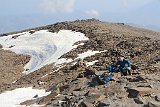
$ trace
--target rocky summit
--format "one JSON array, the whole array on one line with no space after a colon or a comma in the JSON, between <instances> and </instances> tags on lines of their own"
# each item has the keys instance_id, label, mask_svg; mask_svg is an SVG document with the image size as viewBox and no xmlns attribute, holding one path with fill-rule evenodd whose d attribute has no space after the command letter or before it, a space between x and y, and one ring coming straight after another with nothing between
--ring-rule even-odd
<instances>
[{"instance_id":1,"label":"rocky summit","mask_svg":"<svg viewBox=\"0 0 160 107\"><path fill-rule=\"evenodd\" d=\"M71 61L60 64L51 63L46 65L35 71L28 74L23 73L24 70L28 71L24 67L31 59L31 55L17 54L9 50L4 49L2 43L0 46L0 94L19 88L28 87L32 87L35 89L45 89L46 92L50 92L50 94L43 96L39 96L35 94L32 98L23 101L19 103L20 106L24 105L29 106L39 105L46 107L160 107L160 33L140 28L136 28L122 23L109 23L100 21L96 19L88 19L86 20L78 20L70 22L60 22L50 25L39 27L18 32L14 32L1 35L0 39L7 36L25 32L32 34L36 33L37 31L46 30L53 33L57 33L61 30L70 30L76 32L80 32L84 34L89 40L81 40L73 44L78 46L74 48L68 52L59 57L58 59L71 59ZM122 55L129 59L133 64L137 66L137 69L131 71L133 75L121 76L120 77L119 73L113 73L113 77L110 81L105 84L100 84L97 77L105 72L109 73L109 71L105 68L113 63L118 59L116 58ZM90 51L96 53L85 57L78 57L83 53L87 52ZM14 40L23 35L24 34L12 36ZM11 49L14 45L8 47ZM84 64L80 63L83 61Z\"/></svg>"}]
</instances>

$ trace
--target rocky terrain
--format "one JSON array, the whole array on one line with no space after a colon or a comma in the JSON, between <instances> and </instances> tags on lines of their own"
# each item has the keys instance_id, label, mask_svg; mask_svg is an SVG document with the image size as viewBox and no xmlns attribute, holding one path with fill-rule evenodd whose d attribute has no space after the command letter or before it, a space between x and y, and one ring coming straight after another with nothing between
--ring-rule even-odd
<instances>
[{"instance_id":1,"label":"rocky terrain","mask_svg":"<svg viewBox=\"0 0 160 107\"><path fill-rule=\"evenodd\" d=\"M45 66L38 70L27 75L23 74L23 68L26 63L30 60L30 56L18 55L10 51L3 50L1 45L0 48L0 76L1 74L0 82L0 91L1 93L7 90L12 90L16 88L32 86L32 87L40 89L44 89L47 91L51 91L51 94L40 98L38 97L34 99L28 100L21 103L21 105L27 105L29 106L35 103L41 105L45 105L45 107L108 107L160 107L160 33L151 31L144 29L137 28L126 25L123 23L110 23L102 22L98 20L94 19L90 19L86 20L79 20L71 22L62 22L51 25L26 30L24 31L29 31L32 33L39 30L48 30L51 32L57 32L64 29L68 30L77 31L85 34L89 39L85 41L79 41L85 45L79 45L78 47L63 55L59 58L64 58L73 59L73 61L69 63L66 63L57 67L52 64ZM107 73L106 66L111 64L121 55L123 55L131 60L133 64L137 65L138 67L131 76L119 77L117 73L114 73L114 77L111 81L106 84L99 84L98 81L93 73L94 72L98 75L102 74L105 70ZM79 54L89 50L102 52L82 59L85 62L89 62L99 60L91 66L81 66L77 60L75 60ZM117 49L120 54L113 54L113 49ZM8 34L4 34L1 36L6 36L13 33L9 33Z\"/></svg>"}]
</instances>

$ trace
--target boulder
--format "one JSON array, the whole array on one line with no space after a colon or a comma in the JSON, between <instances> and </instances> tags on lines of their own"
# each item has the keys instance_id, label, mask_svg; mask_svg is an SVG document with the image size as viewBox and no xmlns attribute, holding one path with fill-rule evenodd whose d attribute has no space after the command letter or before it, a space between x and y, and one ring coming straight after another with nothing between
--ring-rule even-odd
<instances>
[{"instance_id":1,"label":"boulder","mask_svg":"<svg viewBox=\"0 0 160 107\"><path fill-rule=\"evenodd\" d=\"M147 96L151 94L152 92L152 88L146 87L136 87L138 88L133 88L138 91L140 96Z\"/></svg>"},{"instance_id":2,"label":"boulder","mask_svg":"<svg viewBox=\"0 0 160 107\"><path fill-rule=\"evenodd\" d=\"M86 92L84 96L88 96L96 94L99 94L98 90L95 88L91 88L91 90L90 88L88 92L87 90L87 94Z\"/></svg>"},{"instance_id":3,"label":"boulder","mask_svg":"<svg viewBox=\"0 0 160 107\"><path fill-rule=\"evenodd\" d=\"M160 95L156 95L155 98L155 100L160 102Z\"/></svg>"},{"instance_id":4,"label":"boulder","mask_svg":"<svg viewBox=\"0 0 160 107\"><path fill-rule=\"evenodd\" d=\"M83 102L79 105L82 107L94 107L92 103L87 102Z\"/></svg>"},{"instance_id":5,"label":"boulder","mask_svg":"<svg viewBox=\"0 0 160 107\"><path fill-rule=\"evenodd\" d=\"M128 94L129 92L128 97L131 98L136 98L138 95L143 96L147 96L151 94L152 90L151 88L147 87L135 87L137 88L132 88L127 90Z\"/></svg>"},{"instance_id":6,"label":"boulder","mask_svg":"<svg viewBox=\"0 0 160 107\"><path fill-rule=\"evenodd\" d=\"M37 94L32 98L38 98L38 94Z\"/></svg>"},{"instance_id":7,"label":"boulder","mask_svg":"<svg viewBox=\"0 0 160 107\"><path fill-rule=\"evenodd\" d=\"M53 85L49 87L46 91L47 92L52 91L52 92L56 90L57 90L57 86L55 85Z\"/></svg>"},{"instance_id":8,"label":"boulder","mask_svg":"<svg viewBox=\"0 0 160 107\"><path fill-rule=\"evenodd\" d=\"M146 104L146 101L140 96L136 96L138 97L133 100L138 104Z\"/></svg>"},{"instance_id":9,"label":"boulder","mask_svg":"<svg viewBox=\"0 0 160 107\"><path fill-rule=\"evenodd\" d=\"M31 31L28 32L32 34L35 33L35 30L31 30Z\"/></svg>"},{"instance_id":10,"label":"boulder","mask_svg":"<svg viewBox=\"0 0 160 107\"><path fill-rule=\"evenodd\" d=\"M110 106L110 101L106 99L104 100L99 102L97 106L98 107L103 107Z\"/></svg>"},{"instance_id":11,"label":"boulder","mask_svg":"<svg viewBox=\"0 0 160 107\"><path fill-rule=\"evenodd\" d=\"M71 93L75 96L84 96L86 94L86 90L82 90L84 91L74 91Z\"/></svg>"},{"instance_id":12,"label":"boulder","mask_svg":"<svg viewBox=\"0 0 160 107\"><path fill-rule=\"evenodd\" d=\"M83 101L93 103L97 102L97 99L101 97L100 96L99 94L92 94L92 95L85 97L87 98Z\"/></svg>"},{"instance_id":13,"label":"boulder","mask_svg":"<svg viewBox=\"0 0 160 107\"><path fill-rule=\"evenodd\" d=\"M140 76L136 76L136 77L135 77L130 76L126 78L130 81L128 82L134 82L147 81L145 79Z\"/></svg>"},{"instance_id":14,"label":"boulder","mask_svg":"<svg viewBox=\"0 0 160 107\"><path fill-rule=\"evenodd\" d=\"M27 100L20 103L20 105L23 105L28 106L33 104L36 103L36 100L34 99L30 100Z\"/></svg>"},{"instance_id":15,"label":"boulder","mask_svg":"<svg viewBox=\"0 0 160 107\"><path fill-rule=\"evenodd\" d=\"M101 95L97 100L98 101L102 101L107 97L105 95Z\"/></svg>"},{"instance_id":16,"label":"boulder","mask_svg":"<svg viewBox=\"0 0 160 107\"><path fill-rule=\"evenodd\" d=\"M128 98L136 98L137 97L139 92L137 90L131 89L127 89L127 91L129 94L128 93Z\"/></svg>"},{"instance_id":17,"label":"boulder","mask_svg":"<svg viewBox=\"0 0 160 107\"><path fill-rule=\"evenodd\" d=\"M60 105L58 100L53 100L53 101L47 104L46 107L55 107L60 106Z\"/></svg>"},{"instance_id":18,"label":"boulder","mask_svg":"<svg viewBox=\"0 0 160 107\"><path fill-rule=\"evenodd\" d=\"M84 84L82 83L77 83L79 84L74 84L69 90L70 94L71 93L74 91L78 91L84 88Z\"/></svg>"},{"instance_id":19,"label":"boulder","mask_svg":"<svg viewBox=\"0 0 160 107\"><path fill-rule=\"evenodd\" d=\"M59 87L59 91L62 92L68 89L69 87L69 85L67 84Z\"/></svg>"},{"instance_id":20,"label":"boulder","mask_svg":"<svg viewBox=\"0 0 160 107\"><path fill-rule=\"evenodd\" d=\"M151 107L160 107L160 102L153 101L149 101L148 106Z\"/></svg>"},{"instance_id":21,"label":"boulder","mask_svg":"<svg viewBox=\"0 0 160 107\"><path fill-rule=\"evenodd\" d=\"M52 92L52 93L48 95L41 98L41 99L36 103L40 105L50 103L48 102L52 102L50 101L55 98L58 94L56 92Z\"/></svg>"},{"instance_id":22,"label":"boulder","mask_svg":"<svg viewBox=\"0 0 160 107\"><path fill-rule=\"evenodd\" d=\"M118 83L113 83L115 84L108 84L108 85L105 89L105 93L103 94L107 97L111 97L115 96L119 98L123 98L128 95L125 94L125 91L123 87L123 86Z\"/></svg>"}]
</instances>

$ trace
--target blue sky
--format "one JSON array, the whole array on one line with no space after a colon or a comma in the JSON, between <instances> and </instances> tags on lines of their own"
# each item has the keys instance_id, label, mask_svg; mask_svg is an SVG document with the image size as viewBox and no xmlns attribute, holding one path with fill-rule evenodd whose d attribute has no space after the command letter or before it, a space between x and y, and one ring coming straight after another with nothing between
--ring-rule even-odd
<instances>
[{"instance_id":1,"label":"blue sky","mask_svg":"<svg viewBox=\"0 0 160 107\"><path fill-rule=\"evenodd\" d=\"M94 18L96 18L103 21L110 22L121 22L135 24L141 26L145 26L156 30L160 30L160 0L0 0L0 33L2 33L20 30L28 28L30 28L43 25L51 24L62 21L67 21L79 19Z\"/></svg>"}]
</instances>

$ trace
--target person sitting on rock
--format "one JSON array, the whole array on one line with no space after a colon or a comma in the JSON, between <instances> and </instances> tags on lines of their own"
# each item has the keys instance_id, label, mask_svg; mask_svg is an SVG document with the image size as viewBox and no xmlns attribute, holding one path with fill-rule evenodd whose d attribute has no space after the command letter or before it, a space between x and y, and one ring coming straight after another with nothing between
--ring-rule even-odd
<instances>
[{"instance_id":1,"label":"person sitting on rock","mask_svg":"<svg viewBox=\"0 0 160 107\"><path fill-rule=\"evenodd\" d=\"M115 65L108 66L107 69L111 72L120 72L122 76L123 75L126 76L127 74L131 75L131 62L127 59L126 59L122 56L120 57L119 58Z\"/></svg>"}]
</instances>

